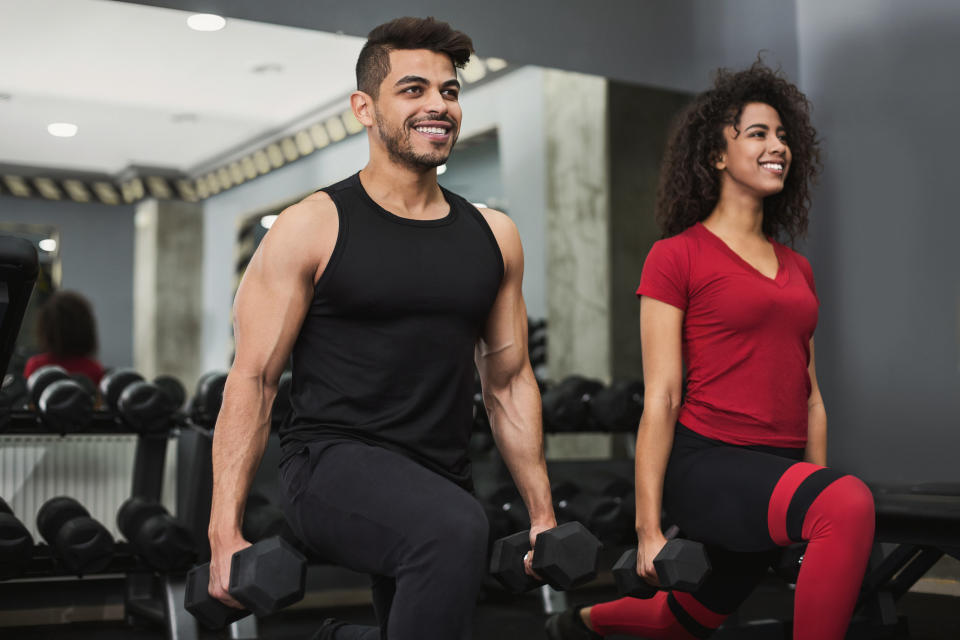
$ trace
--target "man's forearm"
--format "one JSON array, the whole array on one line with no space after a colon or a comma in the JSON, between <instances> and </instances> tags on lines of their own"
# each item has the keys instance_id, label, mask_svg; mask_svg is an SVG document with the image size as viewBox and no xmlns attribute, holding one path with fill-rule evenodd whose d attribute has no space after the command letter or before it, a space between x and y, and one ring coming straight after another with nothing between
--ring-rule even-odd
<instances>
[{"instance_id":1,"label":"man's forearm","mask_svg":"<svg viewBox=\"0 0 960 640\"><path fill-rule=\"evenodd\" d=\"M222 407L214 432L212 455L213 477L213 491L208 531L211 541L236 537L240 535L243 506L264 451L270 431L269 426L270 412L276 389L269 389L259 378L242 376L231 373L225 386Z\"/></svg>"},{"instance_id":2,"label":"man's forearm","mask_svg":"<svg viewBox=\"0 0 960 640\"><path fill-rule=\"evenodd\" d=\"M484 394L493 434L501 454L527 507L532 525L554 526L555 520L544 454L540 395L533 373L528 370L514 377L502 387Z\"/></svg>"}]
</instances>

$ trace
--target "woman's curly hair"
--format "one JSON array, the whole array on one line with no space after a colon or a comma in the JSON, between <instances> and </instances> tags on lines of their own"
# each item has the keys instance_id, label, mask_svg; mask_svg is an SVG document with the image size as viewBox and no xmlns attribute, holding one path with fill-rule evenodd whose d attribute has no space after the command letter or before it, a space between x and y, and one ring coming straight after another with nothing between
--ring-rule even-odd
<instances>
[{"instance_id":1,"label":"woman's curly hair","mask_svg":"<svg viewBox=\"0 0 960 640\"><path fill-rule=\"evenodd\" d=\"M791 243L804 236L807 229L811 187L820 169L819 142L809 116L810 106L805 96L778 71L771 70L760 59L744 71L717 70L713 88L701 94L678 116L668 142L660 174L655 212L666 237L675 235L709 216L720 196L721 176L714 166L717 156L727 147L723 129L730 124L737 128L745 105L756 102L768 104L777 111L785 128L792 159L783 190L764 199L763 234L775 238L788 237Z\"/></svg>"}]
</instances>

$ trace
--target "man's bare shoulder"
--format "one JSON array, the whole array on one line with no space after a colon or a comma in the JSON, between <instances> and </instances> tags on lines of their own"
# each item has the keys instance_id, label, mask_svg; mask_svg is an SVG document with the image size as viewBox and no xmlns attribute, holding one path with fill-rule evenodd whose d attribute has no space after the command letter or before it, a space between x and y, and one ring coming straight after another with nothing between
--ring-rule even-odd
<instances>
[{"instance_id":1,"label":"man's bare shoulder","mask_svg":"<svg viewBox=\"0 0 960 640\"><path fill-rule=\"evenodd\" d=\"M498 210L487 208L478 208L481 214L489 226L497 241L505 258L512 257L513 253L522 251L519 232L513 220L506 214Z\"/></svg>"},{"instance_id":2,"label":"man's bare shoulder","mask_svg":"<svg viewBox=\"0 0 960 640\"><path fill-rule=\"evenodd\" d=\"M319 192L310 195L285 209L278 215L261 245L261 251L266 257L283 262L295 262L310 270L319 272L329 259L335 245L339 229L339 220L336 205L327 193Z\"/></svg>"}]
</instances>

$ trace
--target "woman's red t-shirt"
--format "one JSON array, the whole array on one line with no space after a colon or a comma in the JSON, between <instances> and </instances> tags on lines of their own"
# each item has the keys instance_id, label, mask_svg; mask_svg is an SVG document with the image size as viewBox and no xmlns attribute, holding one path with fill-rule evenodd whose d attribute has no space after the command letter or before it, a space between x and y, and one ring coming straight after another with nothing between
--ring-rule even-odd
<instances>
[{"instance_id":1,"label":"woman's red t-shirt","mask_svg":"<svg viewBox=\"0 0 960 640\"><path fill-rule=\"evenodd\" d=\"M686 367L686 394L678 420L689 428L708 437L734 444L802 448L807 439L807 403L811 389L808 371L810 353L809 344L817 323L819 302L815 290L812 269L804 257L784 245L772 242L780 265L775 279L768 278L751 266L699 222L678 235L656 242L645 260L637 295L654 298L683 310L682 356Z\"/></svg>"}]
</instances>

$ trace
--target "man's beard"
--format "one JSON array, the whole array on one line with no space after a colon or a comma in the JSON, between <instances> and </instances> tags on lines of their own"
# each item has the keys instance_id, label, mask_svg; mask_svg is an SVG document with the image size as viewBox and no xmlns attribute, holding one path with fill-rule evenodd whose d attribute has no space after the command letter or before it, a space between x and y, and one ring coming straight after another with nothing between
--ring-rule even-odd
<instances>
[{"instance_id":1,"label":"man's beard","mask_svg":"<svg viewBox=\"0 0 960 640\"><path fill-rule=\"evenodd\" d=\"M376 114L376 122L379 135L384 142L390 157L396 163L418 171L432 168L445 164L456 141L456 134L454 134L449 149L436 151L425 154L419 154L414 151L410 138L413 125L407 128L406 123L397 129L390 129L382 119L380 114ZM432 118L435 122L437 120L449 122L446 118Z\"/></svg>"}]
</instances>

